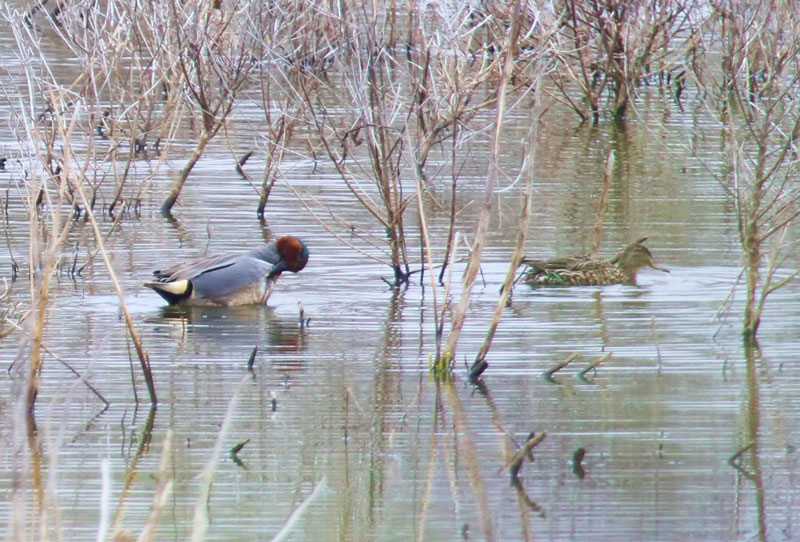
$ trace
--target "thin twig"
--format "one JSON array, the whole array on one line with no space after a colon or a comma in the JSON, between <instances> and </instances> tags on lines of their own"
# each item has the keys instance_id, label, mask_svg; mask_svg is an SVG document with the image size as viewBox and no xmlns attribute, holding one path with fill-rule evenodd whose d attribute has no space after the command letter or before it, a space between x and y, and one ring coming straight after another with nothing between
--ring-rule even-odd
<instances>
[{"instance_id":1,"label":"thin twig","mask_svg":"<svg viewBox=\"0 0 800 542\"><path fill-rule=\"evenodd\" d=\"M149 355L144 348L136 330L124 299L124 294L115 273L105 248L102 235L94 216L94 212L89 205L81 182L76 182L75 186L84 206L86 217L88 218L95 236L95 239L101 254L113 286L118 296L121 309L130 335L135 347L145 379L152 404L157 404L157 399L150 364Z\"/></svg>"},{"instance_id":2,"label":"thin twig","mask_svg":"<svg viewBox=\"0 0 800 542\"><path fill-rule=\"evenodd\" d=\"M43 350L71 372L82 382L104 403L107 408L110 404L97 389L92 386L81 374L68 363L62 359L48 348L44 343L39 344ZM5 320L15 328L30 338L30 337L27 331L16 323L10 320Z\"/></svg>"}]
</instances>

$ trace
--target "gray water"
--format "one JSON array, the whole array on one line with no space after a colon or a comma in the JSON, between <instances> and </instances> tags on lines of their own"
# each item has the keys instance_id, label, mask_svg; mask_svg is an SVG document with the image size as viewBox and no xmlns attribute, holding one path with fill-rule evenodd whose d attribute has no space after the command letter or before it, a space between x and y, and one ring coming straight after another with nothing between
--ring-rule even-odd
<instances>
[{"instance_id":1,"label":"gray water","mask_svg":"<svg viewBox=\"0 0 800 542\"><path fill-rule=\"evenodd\" d=\"M101 519L101 463L107 459L111 471L110 516L121 528L138 534L146 522L155 491L161 449L170 430L173 436L167 471L174 483L158 525L157 540L187 540L201 491L203 468L210 459L229 405L236 399L207 502L208 540L266 540L277 534L292 512L322 484L291 532L290 540L535 540L790 540L800 536L797 469L800 287L794 280L769 299L750 373L740 338L743 284L736 289L730 308L716 317L738 281L740 256L730 201L707 169L716 165L720 130L690 103L682 111L653 92L621 132L609 123L581 127L570 113L554 105L541 122L536 153L534 212L525 252L532 258L588 251L606 154L617 153L603 246L605 257L645 234L655 258L672 273L643 270L637 286L534 289L518 284L490 352L482 387L469 384L465 369L483 340L516 242L519 189L498 193L482 270L459 347L453 383L437 383L430 378L429 359L435 351L433 300L429 282L394 291L382 281L391 270L342 243L317 222L284 184L278 184L269 202L265 228L255 219L256 193L235 171L226 143L215 142L193 172L170 223L157 212L169 180L184 163L180 153L161 171L142 203L143 215L126 217L107 244L137 330L150 356L160 405L148 413L146 391L113 289L99 260L74 279L59 273L49 311L45 345L84 376L111 403L108 408L51 357L46 360L37 413L46 453L57 450L48 472L55 476L61 532L66 540L94 539ZM267 307L166 310L160 298L141 286L153 269L217 252L248 248L288 233L305 239L311 254L308 267L297 275L283 276ZM282 170L290 187L380 237L383 233L328 166L289 158ZM11 413L25 370L1 371L0 490L8 503L20 471ZM16 258L25 264L28 221L12 173L0 173L0 189L9 189L9 234ZM522 488L509 483L507 460L532 432L548 434L521 470ZM459 194L460 204L479 199L488 155L478 147ZM529 117L522 110L507 124L504 165L516 166ZM65 247L78 247L79 262L85 261L93 244L90 226L77 220ZM431 209L432 239L440 251L447 236L447 218ZM20 336L14 333L0 345L4 369L15 359ZM543 372L574 352L579 358L548 382ZM235 136L243 143L258 137L258 125L241 121ZM477 203L460 216L459 231L471 238ZM741 455L738 470L728 461L757 434L757 453ZM17 300L26 300L27 273L11 285ZM10 533L11 506L0 507L0 532ZM606 354L611 356L584 380L577 372ZM1 275L10 282L10 256L0 251ZM22 490L30 513L35 499L29 481ZM585 448L582 476L572 454ZM146 171L157 158L143 157L136 166ZM380 257L372 247L353 238L357 248ZM247 440L236 461L228 450ZM246 365L255 345L258 349L251 374ZM795 255L784 264L786 273L798 266ZM310 324L299 325L299 302Z\"/></svg>"}]
</instances>

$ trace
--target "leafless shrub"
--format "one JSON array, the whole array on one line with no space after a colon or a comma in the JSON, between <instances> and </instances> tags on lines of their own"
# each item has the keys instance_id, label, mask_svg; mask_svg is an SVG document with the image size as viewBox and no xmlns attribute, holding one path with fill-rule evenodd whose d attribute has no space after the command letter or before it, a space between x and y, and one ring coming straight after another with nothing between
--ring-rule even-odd
<instances>
[{"instance_id":1,"label":"leafless shrub","mask_svg":"<svg viewBox=\"0 0 800 542\"><path fill-rule=\"evenodd\" d=\"M258 28L249 24L248 10L266 9L259 2L229 2L217 8L214 3L203 0L180 2L176 0L164 0L149 4L146 12L149 16L143 26L147 28L148 41L153 44L160 44L158 60L171 92L176 92L186 106L200 117L200 131L193 152L171 186L170 192L161 208L163 214L170 214L194 166L204 153L209 142L224 126L236 103L237 97L260 59L253 54L267 38L254 32L266 32L266 28Z\"/></svg>"},{"instance_id":2,"label":"leafless shrub","mask_svg":"<svg viewBox=\"0 0 800 542\"><path fill-rule=\"evenodd\" d=\"M257 214L262 219L272 189L280 176L280 167L288 153L298 153L297 145L293 145L295 132L299 128L305 129L307 120L305 98L324 80L334 57L342 50L344 36L337 32L339 22L332 11L314 3L303 0L290 0L270 4L269 8L255 13L250 24L256 28L268 28L268 39L260 44L257 53L261 60L253 74L258 86L258 101L266 123L259 131L263 134L258 146L266 162L260 186ZM241 168L240 173L247 176Z\"/></svg>"},{"instance_id":3,"label":"leafless shrub","mask_svg":"<svg viewBox=\"0 0 800 542\"><path fill-rule=\"evenodd\" d=\"M135 168L135 159L147 154L149 137L169 130L164 128L175 123L175 108L161 99L162 76L154 68L154 46L149 46L142 37L138 11L127 5L112 4L104 7L79 2L61 4L56 22L48 31L55 33L62 44L75 56L79 70L72 81L63 81L51 75L56 87L60 86L70 94L64 102L67 107L80 106L71 136L84 164L82 168L90 195L90 204L93 209L98 200L111 202L103 205L103 212L114 213L121 204L127 207L136 207L139 196L135 188L124 191ZM43 104L43 110L36 118L43 141L52 143L53 114L59 112L50 104ZM61 165L57 149L51 149L52 159L47 165L51 174L56 174ZM110 180L114 186L112 191L104 194L103 187ZM80 205L75 203L76 216L81 213ZM159 149L159 138L155 139L154 149Z\"/></svg>"},{"instance_id":4,"label":"leafless shrub","mask_svg":"<svg viewBox=\"0 0 800 542\"><path fill-rule=\"evenodd\" d=\"M305 102L316 137L348 188L385 230L394 286L407 283L411 274L406 223L409 206L421 189L429 197L428 188L449 187L451 224L447 255L455 233L456 189L460 169L467 157L461 152L471 139L492 122L484 119L476 126L479 114L491 109L499 97L492 88L500 78L506 36L511 27L511 9L506 9L490 15L477 11L468 4L433 4L417 5L405 12L392 8L375 13L365 5L342 11L339 34L345 37L345 46L335 47L336 53L328 56L337 79L321 79L312 92L305 92ZM528 89L528 62L523 54L515 54L509 78L518 80L519 89ZM532 40L537 19L533 15L521 18L522 34ZM407 187L403 182L409 175L409 169L420 184ZM434 150L437 159L433 169L428 163ZM446 161L451 163L448 171L442 167ZM489 23L494 30L487 32Z\"/></svg>"},{"instance_id":5,"label":"leafless shrub","mask_svg":"<svg viewBox=\"0 0 800 542\"><path fill-rule=\"evenodd\" d=\"M394 11L373 14L365 4L341 13L342 23L340 31L347 41L347 49L332 59L342 80L328 81L310 90L303 89L305 102L317 138L345 184L357 200L385 229L394 277L393 284L399 285L408 281L409 267L404 224L405 212L413 194L405 194L402 182L402 169L405 150L404 132L408 113L404 93L406 89L396 55L399 41L393 23ZM335 117L329 112L335 108L339 114Z\"/></svg>"},{"instance_id":6,"label":"leafless shrub","mask_svg":"<svg viewBox=\"0 0 800 542\"><path fill-rule=\"evenodd\" d=\"M800 6L791 2L736 2L713 3L714 13L707 34L706 50L717 49L721 52L721 72L701 63L696 73L698 82L713 100L712 105L724 129L725 141L725 170L718 175L736 210L740 243L744 254L744 277L747 290L742 334L749 340L755 339L767 297L797 275L779 276L778 268L787 251L784 245L784 234L788 226L796 222L800 209L800 178L797 172L800 135L800 27Z\"/></svg>"},{"instance_id":7,"label":"leafless shrub","mask_svg":"<svg viewBox=\"0 0 800 542\"><path fill-rule=\"evenodd\" d=\"M687 39L689 18L695 4L694 0L587 0L560 0L557 4L563 23L554 50L560 68L552 72L551 78L563 101L577 113L583 121L590 119L597 123L601 113L601 101L607 92L611 95L610 115L616 119L623 119L637 87L650 75L655 75L661 83L669 81L677 62L683 52L681 42ZM574 97L576 87L580 98Z\"/></svg>"}]
</instances>

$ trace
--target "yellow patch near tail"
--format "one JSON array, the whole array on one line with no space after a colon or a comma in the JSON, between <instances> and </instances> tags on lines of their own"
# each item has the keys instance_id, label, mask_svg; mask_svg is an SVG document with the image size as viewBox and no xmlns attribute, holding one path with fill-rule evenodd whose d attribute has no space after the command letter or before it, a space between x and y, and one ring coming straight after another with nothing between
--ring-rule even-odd
<instances>
[{"instance_id":1,"label":"yellow patch near tail","mask_svg":"<svg viewBox=\"0 0 800 542\"><path fill-rule=\"evenodd\" d=\"M166 282L147 282L143 285L157 291L162 291L175 296L183 296L188 290L190 285L188 280L178 280L180 281Z\"/></svg>"}]
</instances>

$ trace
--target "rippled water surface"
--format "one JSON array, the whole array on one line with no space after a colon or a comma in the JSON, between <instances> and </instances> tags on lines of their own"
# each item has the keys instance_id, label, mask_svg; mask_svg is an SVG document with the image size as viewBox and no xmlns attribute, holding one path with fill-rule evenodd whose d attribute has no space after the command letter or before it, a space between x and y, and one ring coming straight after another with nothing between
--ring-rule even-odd
<instances>
[{"instance_id":1,"label":"rippled water surface","mask_svg":"<svg viewBox=\"0 0 800 542\"><path fill-rule=\"evenodd\" d=\"M111 404L108 408L51 355L46 361L37 413L65 540L94 540L103 514L115 526L138 534L146 522L156 490L162 448L172 435L166 470L173 484L158 524L158 540L187 540L198 505L210 518L208 540L266 540L279 532L295 509L309 501L290 533L290 540L520 540L711 540L800 538L800 501L797 454L800 387L800 285L793 281L768 300L758 352L745 353L740 340L742 285L731 295L740 273L736 227L726 195L707 170L717 151L719 130L688 106L683 113L670 104L671 113L663 127L649 120L646 106L622 133L611 125L578 126L571 114L555 107L543 118L537 147L534 215L525 250L529 257L564 255L588 250L606 154L613 149L617 155L603 245L606 257L645 234L653 254L671 273L643 270L638 286L533 289L519 283L504 314L481 386L468 383L465 370L483 341L515 243L520 190L499 192L481 273L459 349L453 383L435 383L428 362L435 350L433 298L429 282L394 291L382 281L391 270L333 237L303 206L287 185L355 224L383 233L328 167L290 159L268 205L266 226L255 219L256 193L234 170L227 143L214 143L193 173L170 223L157 212L169 178L183 164L180 156L160 172L144 201L142 217L126 217L106 242L135 325L150 356L160 405L148 412L145 388L115 295L99 260L74 279L58 274L46 328L46 347L84 376ZM141 286L153 269L221 251L247 249L287 233L305 239L312 255L307 268L297 275L283 276L267 307L167 309L159 297ZM12 410L25 376L24 360L1 372L0 489L7 503L20 472L29 472L16 451L25 437L13 433ZM28 220L11 174L0 172L0 188L9 190L9 238L18 260L27 262ZM509 483L508 461L532 432L548 434L521 470L521 486ZM474 175L463 178L460 204L479 199L487 155L476 145ZM523 110L508 126L505 165L520 164L519 144L529 121ZM76 221L66 246L78 248L79 262L85 262L93 245L90 226ZM447 232L447 218L430 206L433 244L441 251ZM207 502L202 501L203 469L213 458L218 438L221 448ZM14 333L0 345L5 369L16 357L20 337ZM471 239L476 203L460 216L459 229ZM575 352L577 359L547 380L544 371ZM241 122L240 142L258 138L258 126ZM9 506L0 508L0 533L14 521ZM339 232L363 252L385 259L372 247ZM25 275L11 285L20 301L28 288ZM0 252L2 276L10 281L8 250ZM757 434L757 451L732 459ZM110 485L103 494L101 467L108 462ZM606 356L596 370L580 376L581 369ZM784 263L786 274L797 267L796 256ZM136 167L146 170L152 157L139 159ZM702 139L686 139L689 130L700 131ZM300 303L308 326L299 325ZM257 346L252 372L246 365ZM230 448L246 442L235 457Z\"/></svg>"}]
</instances>

